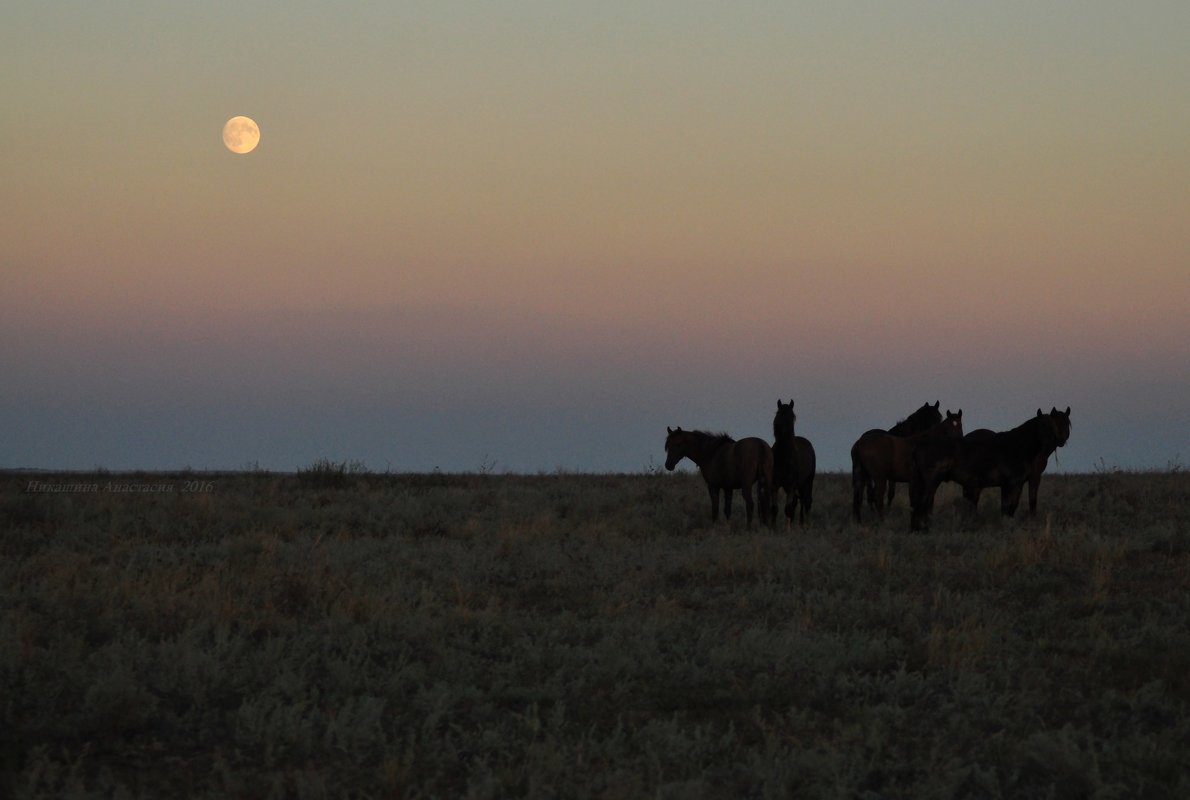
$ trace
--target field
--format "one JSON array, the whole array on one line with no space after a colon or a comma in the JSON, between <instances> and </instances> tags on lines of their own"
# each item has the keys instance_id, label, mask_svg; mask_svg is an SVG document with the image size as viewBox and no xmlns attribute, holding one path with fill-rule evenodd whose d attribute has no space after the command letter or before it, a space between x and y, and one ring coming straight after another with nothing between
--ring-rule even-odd
<instances>
[{"instance_id":1,"label":"field","mask_svg":"<svg viewBox=\"0 0 1190 800\"><path fill-rule=\"evenodd\" d=\"M884 523L857 525L849 520L849 478L820 476L812 524L803 530L743 530L740 503L731 524L710 525L705 491L697 475L371 475L324 462L298 474L0 475L0 797L487 797L1190 798L1190 475L1183 471L1045 476L1037 518L1001 522L995 490L985 494L979 518L966 521L950 489L942 493L931 533L908 534L904 487Z\"/></svg>"}]
</instances>

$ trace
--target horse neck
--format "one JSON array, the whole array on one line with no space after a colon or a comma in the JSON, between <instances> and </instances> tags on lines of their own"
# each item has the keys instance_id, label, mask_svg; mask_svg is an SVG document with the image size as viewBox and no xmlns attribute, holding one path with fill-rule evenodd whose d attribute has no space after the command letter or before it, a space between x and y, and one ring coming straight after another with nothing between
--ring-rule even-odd
<instances>
[{"instance_id":1,"label":"horse neck","mask_svg":"<svg viewBox=\"0 0 1190 800\"><path fill-rule=\"evenodd\" d=\"M1057 437L1048 418L1043 416L1030 419L1008 432L1015 444L1022 450L1030 454L1043 453L1048 457L1057 447Z\"/></svg>"},{"instance_id":2,"label":"horse neck","mask_svg":"<svg viewBox=\"0 0 1190 800\"><path fill-rule=\"evenodd\" d=\"M780 425L774 424L774 438L775 446L786 447L793 447L796 437L794 424L786 425Z\"/></svg>"},{"instance_id":3,"label":"horse neck","mask_svg":"<svg viewBox=\"0 0 1190 800\"><path fill-rule=\"evenodd\" d=\"M1053 421L1047 418L1045 426L1037 425L1040 430L1038 435L1040 450L1047 458L1057 450L1059 438L1059 434L1054 428Z\"/></svg>"},{"instance_id":4,"label":"horse neck","mask_svg":"<svg viewBox=\"0 0 1190 800\"><path fill-rule=\"evenodd\" d=\"M729 437L712 435L699 432L694 432L690 435L693 440L691 447L687 455L697 466L702 467L711 461L720 448L732 441Z\"/></svg>"},{"instance_id":5,"label":"horse neck","mask_svg":"<svg viewBox=\"0 0 1190 800\"><path fill-rule=\"evenodd\" d=\"M902 438L915 442L928 437L933 438L946 438L945 431L946 419L925 429L905 435Z\"/></svg>"},{"instance_id":6,"label":"horse neck","mask_svg":"<svg viewBox=\"0 0 1190 800\"><path fill-rule=\"evenodd\" d=\"M774 463L784 465L792 464L795 460L797 447L796 442L796 437L793 431L789 431L781 433L775 432L775 440L772 450Z\"/></svg>"},{"instance_id":7,"label":"horse neck","mask_svg":"<svg viewBox=\"0 0 1190 800\"><path fill-rule=\"evenodd\" d=\"M897 423L889 429L888 433L897 436L907 436L928 431L944 420L940 418L934 421L933 409L922 408Z\"/></svg>"}]
</instances>

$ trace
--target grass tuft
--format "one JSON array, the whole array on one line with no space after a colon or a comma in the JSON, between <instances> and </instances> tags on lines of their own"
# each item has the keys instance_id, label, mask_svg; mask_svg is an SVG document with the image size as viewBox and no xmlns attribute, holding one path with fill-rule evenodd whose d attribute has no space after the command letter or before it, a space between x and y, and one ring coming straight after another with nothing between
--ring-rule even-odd
<instances>
[{"instance_id":1,"label":"grass tuft","mask_svg":"<svg viewBox=\"0 0 1190 800\"><path fill-rule=\"evenodd\" d=\"M910 535L903 496L883 519L852 524L848 476L821 475L808 527L745 530L741 519L710 523L704 487L697 475L649 472L633 475L375 474L355 463L320 460L296 475L140 476L202 486L202 493L27 493L27 477L0 476L0 797L70 796L1063 797L1190 797L1190 534L1184 521L1190 478L1185 470L1139 474L1103 469L1092 474L1045 476L1039 517L1001 520L995 491L972 520L951 486L941 492L932 532Z\"/></svg>"},{"instance_id":2,"label":"grass tuft","mask_svg":"<svg viewBox=\"0 0 1190 800\"><path fill-rule=\"evenodd\" d=\"M362 462L354 461L346 461L336 462L323 457L305 468L300 468L297 472L298 483L304 487L311 488L341 489L352 485L354 477L369 473L366 467Z\"/></svg>"}]
</instances>

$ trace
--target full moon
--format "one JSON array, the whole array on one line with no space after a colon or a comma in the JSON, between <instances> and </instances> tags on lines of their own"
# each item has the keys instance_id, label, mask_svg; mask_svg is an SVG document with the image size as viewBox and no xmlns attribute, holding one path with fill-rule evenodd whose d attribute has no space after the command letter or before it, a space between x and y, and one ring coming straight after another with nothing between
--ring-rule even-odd
<instances>
[{"instance_id":1,"label":"full moon","mask_svg":"<svg viewBox=\"0 0 1190 800\"><path fill-rule=\"evenodd\" d=\"M245 154L250 152L258 145L260 138L260 131L256 122L247 116L235 116L227 121L222 132L223 143L231 151L238 154Z\"/></svg>"}]
</instances>

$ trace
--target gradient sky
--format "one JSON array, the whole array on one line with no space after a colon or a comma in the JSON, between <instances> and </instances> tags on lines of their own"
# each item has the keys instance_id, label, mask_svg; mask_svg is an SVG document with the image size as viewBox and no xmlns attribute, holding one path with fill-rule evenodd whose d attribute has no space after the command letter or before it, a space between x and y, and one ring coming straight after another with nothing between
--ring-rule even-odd
<instances>
[{"instance_id":1,"label":"gradient sky","mask_svg":"<svg viewBox=\"0 0 1190 800\"><path fill-rule=\"evenodd\" d=\"M859 432L893 423L927 400L963 410L966 427L1010 428L1043 408L1072 406L1073 435L1056 468L1162 467L1190 460L1190 2L1046 2L1042 3L402 2L389 9L326 3L17 2L6 6L0 36L0 371L0 468L297 468L324 457L395 470L636 471L662 462L666 424L769 436L777 398L795 397L799 432L816 443L821 468L842 469ZM251 155L230 154L219 139L224 121L242 113L259 122L263 140Z\"/></svg>"}]
</instances>

